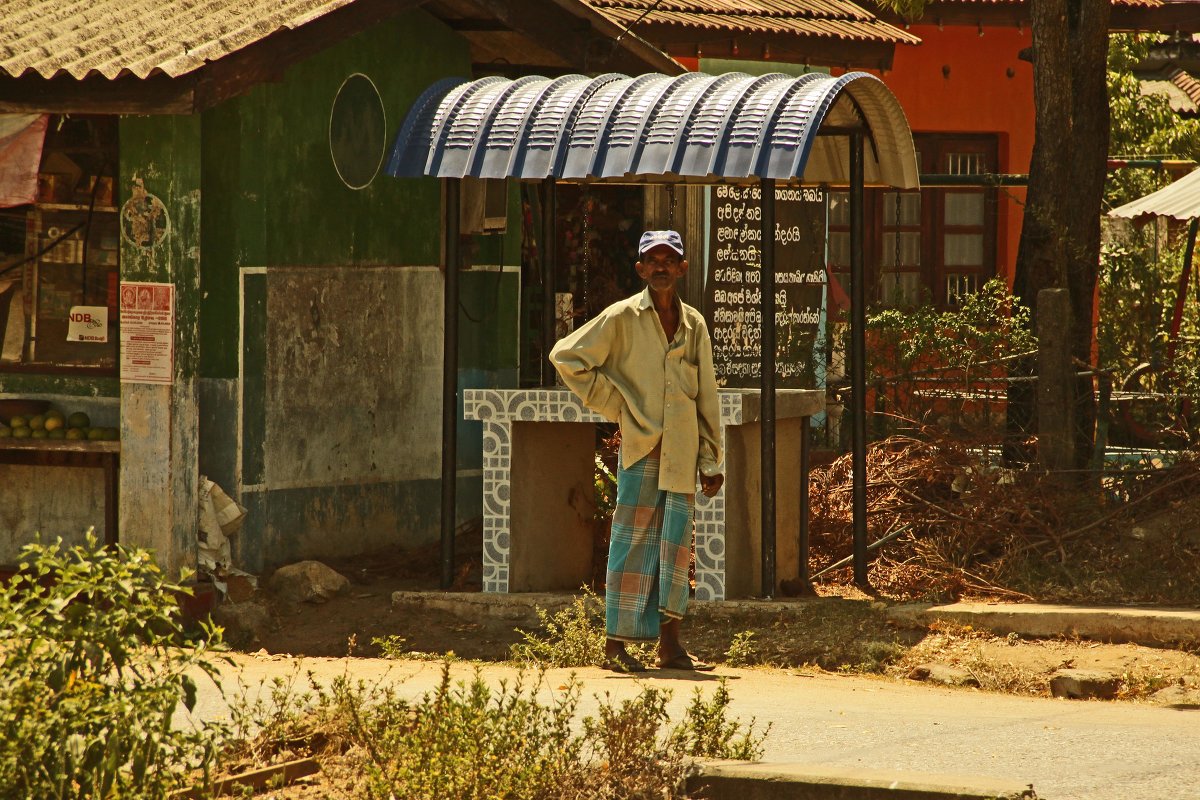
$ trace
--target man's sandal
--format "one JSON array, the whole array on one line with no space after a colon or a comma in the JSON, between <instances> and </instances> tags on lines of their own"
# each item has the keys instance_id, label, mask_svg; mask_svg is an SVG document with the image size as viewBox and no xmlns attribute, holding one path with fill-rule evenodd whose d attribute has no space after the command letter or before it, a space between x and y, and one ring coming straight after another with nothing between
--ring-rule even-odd
<instances>
[{"instance_id":1,"label":"man's sandal","mask_svg":"<svg viewBox=\"0 0 1200 800\"><path fill-rule=\"evenodd\" d=\"M606 656L601 665L602 669L625 674L637 672L643 672L647 671L647 667L641 662L632 656L627 652L623 652L612 656Z\"/></svg>"},{"instance_id":2,"label":"man's sandal","mask_svg":"<svg viewBox=\"0 0 1200 800\"><path fill-rule=\"evenodd\" d=\"M658 659L657 666L661 669L669 669L687 671L706 672L715 670L715 665L704 662L693 658L685 652L677 655L669 659Z\"/></svg>"}]
</instances>

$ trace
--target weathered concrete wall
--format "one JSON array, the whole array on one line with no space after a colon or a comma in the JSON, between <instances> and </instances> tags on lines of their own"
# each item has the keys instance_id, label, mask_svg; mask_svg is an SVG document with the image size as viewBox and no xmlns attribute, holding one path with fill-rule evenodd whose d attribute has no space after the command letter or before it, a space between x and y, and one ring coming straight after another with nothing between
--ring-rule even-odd
<instances>
[{"instance_id":1,"label":"weathered concrete wall","mask_svg":"<svg viewBox=\"0 0 1200 800\"><path fill-rule=\"evenodd\" d=\"M160 201L169 221L159 242L147 248L123 235L121 245L121 280L173 283L175 291L174 382L170 385L121 383L120 537L123 543L155 550L160 564L171 573L195 562L198 468L198 417L196 389L199 349L201 125L199 117L129 117L121 120L120 200L123 206L133 191L143 191Z\"/></svg>"},{"instance_id":2,"label":"weathered concrete wall","mask_svg":"<svg viewBox=\"0 0 1200 800\"><path fill-rule=\"evenodd\" d=\"M725 432L727 474L736 478L725 483L726 509L726 598L731 599L780 595L778 585L799 575L799 463L800 442L805 422L802 418L783 418L776 422L776 586L765 592L762 585L761 557L762 529L760 450L761 423L754 423L726 427Z\"/></svg>"},{"instance_id":3,"label":"weathered concrete wall","mask_svg":"<svg viewBox=\"0 0 1200 800\"><path fill-rule=\"evenodd\" d=\"M442 307L440 188L434 180L396 180L380 174L360 191L344 185L333 166L328 139L330 108L342 81L356 72L370 77L384 102L389 145L411 103L431 82L445 76L470 74L467 43L427 14L417 10L346 41L289 70L281 82L262 86L203 115L203 296L201 301L200 470L239 498L250 512L235 544L235 559L245 570L262 571L300 557L339 555L426 543L437 536L439 507ZM515 380L518 275L510 269L463 273L460 380L480 386ZM459 518L478 516L481 488L478 431L461 430ZM474 251L476 264L518 263L519 234L482 241Z\"/></svg>"}]
</instances>

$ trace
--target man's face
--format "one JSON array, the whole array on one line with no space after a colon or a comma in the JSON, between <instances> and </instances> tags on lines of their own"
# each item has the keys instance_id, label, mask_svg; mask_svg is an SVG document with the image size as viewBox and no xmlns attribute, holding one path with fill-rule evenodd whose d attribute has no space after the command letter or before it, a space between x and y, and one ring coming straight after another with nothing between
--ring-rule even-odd
<instances>
[{"instance_id":1,"label":"man's face","mask_svg":"<svg viewBox=\"0 0 1200 800\"><path fill-rule=\"evenodd\" d=\"M656 246L642 254L641 259L636 265L636 269L640 277L649 285L651 289L661 291L673 288L676 282L687 273L688 263L674 250L665 244Z\"/></svg>"}]
</instances>

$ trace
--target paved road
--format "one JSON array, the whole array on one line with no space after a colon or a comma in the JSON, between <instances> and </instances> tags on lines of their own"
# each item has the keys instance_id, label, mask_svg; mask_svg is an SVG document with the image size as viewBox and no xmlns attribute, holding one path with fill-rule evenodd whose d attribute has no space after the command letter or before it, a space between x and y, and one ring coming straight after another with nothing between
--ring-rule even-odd
<instances>
[{"instance_id":1,"label":"paved road","mask_svg":"<svg viewBox=\"0 0 1200 800\"><path fill-rule=\"evenodd\" d=\"M849 768L862 767L983 776L1032 783L1043 800L1197 800L1200 796L1200 710L1180 710L1129 703L1025 698L856 677L782 671L722 669L716 674L728 677L734 716L772 722L765 760ZM349 670L353 676L369 680L382 678L398 685L400 693L414 697L436 685L441 666L437 663L364 659L274 659L238 655L236 661L241 683L254 687L276 676L311 671L324 681ZM584 686L583 714L595 710L595 694L608 692L616 699L635 694L647 683L673 688L672 715L677 719L694 687L712 687L714 678L688 679L681 673L646 673L657 677L641 680L593 669L577 670ZM216 691L204 690L196 712L207 718L225 717L228 709ZM543 688L546 698L565 682L569 669L548 672ZM490 683L517 676L513 668L489 665L482 671ZM455 675L469 677L472 665L455 665ZM239 683L231 674L226 688Z\"/></svg>"}]
</instances>

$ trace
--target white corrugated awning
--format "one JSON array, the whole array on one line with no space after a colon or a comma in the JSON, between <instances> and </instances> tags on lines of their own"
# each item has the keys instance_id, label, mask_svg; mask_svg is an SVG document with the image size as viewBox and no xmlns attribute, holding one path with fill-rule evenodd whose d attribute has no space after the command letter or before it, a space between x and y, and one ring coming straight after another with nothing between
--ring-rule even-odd
<instances>
[{"instance_id":1,"label":"white corrugated awning","mask_svg":"<svg viewBox=\"0 0 1200 800\"><path fill-rule=\"evenodd\" d=\"M1109 216L1131 219L1137 221L1154 216L1163 216L1183 220L1200 217L1200 170L1197 170L1159 190L1125 204L1108 212Z\"/></svg>"},{"instance_id":2,"label":"white corrugated awning","mask_svg":"<svg viewBox=\"0 0 1200 800\"><path fill-rule=\"evenodd\" d=\"M687 73L681 76L570 75L554 79L533 76L514 80L492 77L466 82L448 78L435 84L413 105L395 141L386 172L402 177L557 179L566 181L667 182L746 182L761 178L842 185L850 183L848 129L860 125L869 139L864 164L865 183L913 190L919 186L916 158L908 123L896 98L881 80L867 73L853 72L837 77L816 73L801 76Z\"/></svg>"}]
</instances>

